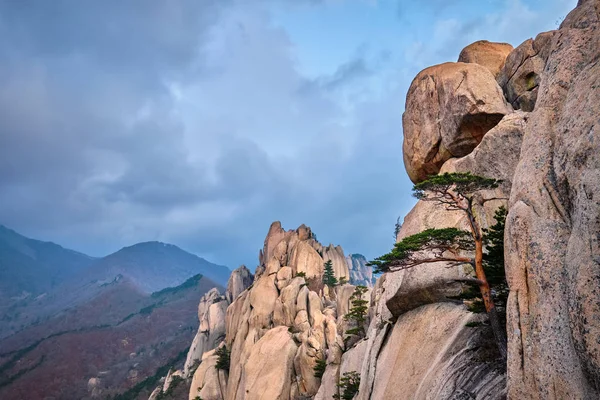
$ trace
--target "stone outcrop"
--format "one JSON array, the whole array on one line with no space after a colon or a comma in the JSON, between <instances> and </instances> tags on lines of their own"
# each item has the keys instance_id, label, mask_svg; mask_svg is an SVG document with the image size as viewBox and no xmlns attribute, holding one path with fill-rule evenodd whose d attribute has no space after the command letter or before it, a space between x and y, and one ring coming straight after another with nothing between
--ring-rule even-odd
<instances>
[{"instance_id":1,"label":"stone outcrop","mask_svg":"<svg viewBox=\"0 0 600 400\"><path fill-rule=\"evenodd\" d=\"M227 389L227 376L225 371L216 368L218 358L214 349L203 354L201 362L194 374L191 384L189 394L189 400L196 400L198 396L204 400L218 400L223 399Z\"/></svg>"},{"instance_id":2,"label":"stone outcrop","mask_svg":"<svg viewBox=\"0 0 600 400\"><path fill-rule=\"evenodd\" d=\"M511 52L507 58L503 68L497 78L499 84L503 89L507 99L515 109L519 109L529 112L534 110L541 76L546 64L554 31L539 34L535 39L528 39Z\"/></svg>"},{"instance_id":3,"label":"stone outcrop","mask_svg":"<svg viewBox=\"0 0 600 400\"><path fill-rule=\"evenodd\" d=\"M600 0L581 0L576 9L569 14L550 40L545 67L539 78L537 102L525 132L520 160L517 167L511 195L506 237L507 275L511 289L508 307L508 327L509 349L508 369L510 398L529 399L587 399L600 398L600 247L600 150Z\"/></svg>"},{"instance_id":4,"label":"stone outcrop","mask_svg":"<svg viewBox=\"0 0 600 400\"><path fill-rule=\"evenodd\" d=\"M408 175L414 183L421 181L430 175L438 173L444 162L453 157L462 157L470 153L481 141L484 135L491 129L507 114L512 113L512 108L506 101L502 91L491 72L486 68L478 64L454 63L447 63L427 68L418 74L410 86L406 100L406 110L403 116L404 138L403 149L404 162Z\"/></svg>"},{"instance_id":5,"label":"stone outcrop","mask_svg":"<svg viewBox=\"0 0 600 400\"><path fill-rule=\"evenodd\" d=\"M292 390L292 381L294 373L294 357L298 347L287 327L278 327L270 330L253 345L247 361L244 365L244 381L243 392L237 395L249 400L272 399L282 399L289 398Z\"/></svg>"},{"instance_id":6,"label":"stone outcrop","mask_svg":"<svg viewBox=\"0 0 600 400\"><path fill-rule=\"evenodd\" d=\"M233 302L244 290L252 284L254 277L248 268L244 265L240 266L240 267L233 271L229 278L225 295L226 298L229 303Z\"/></svg>"},{"instance_id":7,"label":"stone outcrop","mask_svg":"<svg viewBox=\"0 0 600 400\"><path fill-rule=\"evenodd\" d=\"M219 293L218 289L214 288L201 298L198 309L199 329L192 343L184 365L184 375L188 376L191 369L201 360L204 353L215 348L225 337L225 321L226 311L229 304L226 298Z\"/></svg>"},{"instance_id":8,"label":"stone outcrop","mask_svg":"<svg viewBox=\"0 0 600 400\"><path fill-rule=\"evenodd\" d=\"M226 310L225 344L231 353L226 385L216 383L220 382L210 368L203 370L204 360L194 375L196 382L212 382L210 387L222 389L227 386L218 399L290 399L311 398L317 394L322 381L314 376L314 368L318 359L326 359L329 364L339 366L344 345L342 337L345 327L339 325L342 315L339 311L347 312L350 295L355 287L349 284L329 289L323 285L323 264L331 259L336 277L349 279L350 273L343 251L340 246L324 246L317 241L309 228L303 225L296 230L284 231L279 222L274 222L270 228L259 256L260 262L252 285L238 295ZM207 362L212 359L205 353ZM210 393L217 393L211 388Z\"/></svg>"},{"instance_id":9,"label":"stone outcrop","mask_svg":"<svg viewBox=\"0 0 600 400\"><path fill-rule=\"evenodd\" d=\"M190 398L194 399L198 396L205 400L220 399L226 392L227 377L225 373L214 368L217 357L213 351L224 341L226 334L226 315L231 299L234 299L253 283L253 274L243 265L231 273L226 291L223 296L216 287L206 293L200 300L198 311L199 328L193 340L187 355L183 370L170 371L165 380L162 387L157 387L152 393L150 399L156 398L169 390L173 376L178 376L191 382Z\"/></svg>"},{"instance_id":10,"label":"stone outcrop","mask_svg":"<svg viewBox=\"0 0 600 400\"><path fill-rule=\"evenodd\" d=\"M350 275L350 279L349 282L353 285L360 285L369 287L373 287L375 280L373 273L373 268L366 265L368 261L363 255L359 254L351 254L346 257L346 263L347 263Z\"/></svg>"},{"instance_id":11,"label":"stone outcrop","mask_svg":"<svg viewBox=\"0 0 600 400\"><path fill-rule=\"evenodd\" d=\"M505 63L507 57L513 49L513 46L507 43L502 43L490 42L486 40L482 40L473 43L464 48L459 55L458 62L478 64L485 67L496 77L499 75Z\"/></svg>"}]
</instances>

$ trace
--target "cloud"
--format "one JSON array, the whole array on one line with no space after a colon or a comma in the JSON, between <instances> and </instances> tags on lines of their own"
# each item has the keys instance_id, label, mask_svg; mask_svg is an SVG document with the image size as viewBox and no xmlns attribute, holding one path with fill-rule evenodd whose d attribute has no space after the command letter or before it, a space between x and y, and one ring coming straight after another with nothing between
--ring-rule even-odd
<instances>
[{"instance_id":1,"label":"cloud","mask_svg":"<svg viewBox=\"0 0 600 400\"><path fill-rule=\"evenodd\" d=\"M303 223L311 225L322 242L341 243L347 252L361 252L372 258L390 249L395 218L408 212L413 202L401 155L403 102L408 85L418 70L443 57L456 58L461 42L485 29L468 18L450 20L434 15L439 37L421 36L411 49L372 50L371 43L355 43L357 51L332 71L309 77L301 74L294 50L294 38L271 22L270 7L320 7L320 1L263 0L254 2L238 0L182 0L145 2L143 6L123 1L86 2L25 0L0 4L0 222L29 235L50 240L99 256L140 240L160 240L174 243L207 258L233 267L243 262L252 267L271 221L280 220L289 230ZM503 33L511 30L509 13L486 16ZM529 14L515 3L523 21L539 21L538 13Z\"/></svg>"}]
</instances>

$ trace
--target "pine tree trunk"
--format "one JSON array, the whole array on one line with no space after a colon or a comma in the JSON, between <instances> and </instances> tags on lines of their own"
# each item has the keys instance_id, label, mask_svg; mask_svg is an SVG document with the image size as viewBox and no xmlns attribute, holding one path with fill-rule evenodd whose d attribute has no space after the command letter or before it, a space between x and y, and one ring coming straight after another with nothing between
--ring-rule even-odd
<instances>
[{"instance_id":1,"label":"pine tree trunk","mask_svg":"<svg viewBox=\"0 0 600 400\"><path fill-rule=\"evenodd\" d=\"M482 239L479 238L475 240L476 247L475 262L475 270L477 278L482 282L479 287L490 323L493 332L497 343L500 354L503 360L506 360L507 356L507 341L505 332L500 322L494 302L492 298L491 290L483 268L483 246Z\"/></svg>"}]
</instances>

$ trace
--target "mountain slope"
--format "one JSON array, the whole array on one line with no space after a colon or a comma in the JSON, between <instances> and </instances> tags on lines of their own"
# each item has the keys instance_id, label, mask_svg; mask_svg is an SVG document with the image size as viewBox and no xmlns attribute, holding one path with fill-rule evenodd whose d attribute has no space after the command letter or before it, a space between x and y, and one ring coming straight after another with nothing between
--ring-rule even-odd
<instances>
[{"instance_id":1,"label":"mountain slope","mask_svg":"<svg viewBox=\"0 0 600 400\"><path fill-rule=\"evenodd\" d=\"M45 398L78 399L112 396L132 388L145 379L156 374L163 365L172 363L181 353L185 354L197 327L197 304L201 296L215 286L223 288L198 274L177 287L165 289L150 295L138 289L137 284L124 276L105 285L96 297L36 326L31 327L0 342L0 398L14 398L41 399Z\"/></svg>"},{"instance_id":2,"label":"mountain slope","mask_svg":"<svg viewBox=\"0 0 600 400\"><path fill-rule=\"evenodd\" d=\"M95 262L90 269L81 276L90 281L94 279L111 279L120 274L132 280L140 289L150 293L169 287L178 286L192 276L200 274L223 286L226 284L231 272L227 267L211 263L204 259L185 251L174 245L158 242L143 242L122 249Z\"/></svg>"},{"instance_id":3,"label":"mountain slope","mask_svg":"<svg viewBox=\"0 0 600 400\"><path fill-rule=\"evenodd\" d=\"M28 293L34 295L40 294L53 288L69 277L84 270L96 260L94 258L78 252L64 248L56 244L32 239L23 236L12 230L0 225L0 295L5 299L20 296L24 297Z\"/></svg>"}]
</instances>

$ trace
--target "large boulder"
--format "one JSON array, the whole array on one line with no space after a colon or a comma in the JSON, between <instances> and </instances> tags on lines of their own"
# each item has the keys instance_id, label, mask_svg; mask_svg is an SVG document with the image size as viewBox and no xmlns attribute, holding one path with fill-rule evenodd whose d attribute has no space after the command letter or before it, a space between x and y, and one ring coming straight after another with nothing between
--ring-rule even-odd
<instances>
[{"instance_id":1,"label":"large boulder","mask_svg":"<svg viewBox=\"0 0 600 400\"><path fill-rule=\"evenodd\" d=\"M561 27L553 36L546 65L539 84L537 103L525 132L520 160L515 172L506 229L506 265L510 291L508 306L508 357L509 397L516 399L600 399L600 250L600 100L600 0L580 0L577 8L566 17Z\"/></svg>"},{"instance_id":2,"label":"large boulder","mask_svg":"<svg viewBox=\"0 0 600 400\"><path fill-rule=\"evenodd\" d=\"M490 71L481 65L461 63L446 63L428 68L419 73L412 83L407 94L406 107L403 117L404 138L403 153L405 167L411 180L416 183L424 180L427 176L438 173L444 162L453 157L462 157L470 153L481 141L484 135L491 129L507 114L512 112L511 106L507 104L501 89Z\"/></svg>"},{"instance_id":3,"label":"large boulder","mask_svg":"<svg viewBox=\"0 0 600 400\"><path fill-rule=\"evenodd\" d=\"M462 50L458 58L458 62L469 63L475 63L485 67L496 77L498 76L504 65L507 57L513 49L513 46L507 43L490 42L486 40L480 40L469 45Z\"/></svg>"},{"instance_id":4,"label":"large boulder","mask_svg":"<svg viewBox=\"0 0 600 400\"><path fill-rule=\"evenodd\" d=\"M211 350L203 355L201 363L194 373L189 392L189 400L195 400L199 397L203 400L221 400L225 399L227 391L227 377L226 372L216 368L218 357L215 352L215 350Z\"/></svg>"},{"instance_id":5,"label":"large boulder","mask_svg":"<svg viewBox=\"0 0 600 400\"><path fill-rule=\"evenodd\" d=\"M289 399L292 382L294 357L297 351L297 346L288 331L287 327L278 327L268 331L253 347L247 362L244 367L244 391L242 397L247 400L284 399Z\"/></svg>"},{"instance_id":6,"label":"large boulder","mask_svg":"<svg viewBox=\"0 0 600 400\"><path fill-rule=\"evenodd\" d=\"M228 281L226 293L226 297L229 303L231 303L247 288L253 283L254 277L248 268L244 264L231 273L230 277Z\"/></svg>"},{"instance_id":7,"label":"large boulder","mask_svg":"<svg viewBox=\"0 0 600 400\"><path fill-rule=\"evenodd\" d=\"M314 248L311 244L306 241L301 241L294 247L290 257L290 264L295 274L300 273L304 273L308 279L309 278L321 277L323 275L324 267L323 268L324 261L320 254Z\"/></svg>"},{"instance_id":8,"label":"large boulder","mask_svg":"<svg viewBox=\"0 0 600 400\"><path fill-rule=\"evenodd\" d=\"M512 105L514 109L520 109L528 112L533 111L537 99L538 91L541 75L544 70L549 53L550 45L554 31L540 33L535 39L528 39L511 52L508 56L500 74L497 75L498 82L503 89L507 99Z\"/></svg>"}]
</instances>

